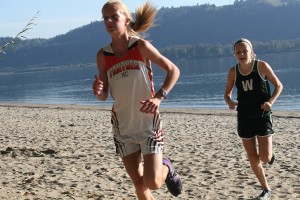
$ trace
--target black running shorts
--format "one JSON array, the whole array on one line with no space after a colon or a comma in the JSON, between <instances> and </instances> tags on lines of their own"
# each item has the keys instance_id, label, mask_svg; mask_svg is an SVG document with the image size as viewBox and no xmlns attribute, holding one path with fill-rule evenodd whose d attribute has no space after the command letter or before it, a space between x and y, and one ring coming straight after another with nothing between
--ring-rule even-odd
<instances>
[{"instance_id":1,"label":"black running shorts","mask_svg":"<svg viewBox=\"0 0 300 200\"><path fill-rule=\"evenodd\" d=\"M272 119L271 112L267 112L262 115L257 117L250 116L252 117L247 116L247 114L242 114L238 113L237 122L237 126L238 134L241 138L246 139L250 139L256 137L254 136L259 136L263 137L271 135L275 134L274 133L274 131L272 127Z\"/></svg>"}]
</instances>

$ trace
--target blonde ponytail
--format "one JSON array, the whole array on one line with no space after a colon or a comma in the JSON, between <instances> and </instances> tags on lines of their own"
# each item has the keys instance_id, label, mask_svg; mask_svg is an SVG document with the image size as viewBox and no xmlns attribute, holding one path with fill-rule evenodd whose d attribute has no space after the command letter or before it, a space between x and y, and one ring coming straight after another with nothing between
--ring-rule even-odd
<instances>
[{"instance_id":1,"label":"blonde ponytail","mask_svg":"<svg viewBox=\"0 0 300 200\"><path fill-rule=\"evenodd\" d=\"M156 6L153 6L151 3L147 2L144 5L136 9L136 18L135 22L131 22L131 28L133 31L134 32L139 33L148 31L148 29L155 25L154 24L154 23L157 12Z\"/></svg>"},{"instance_id":2,"label":"blonde ponytail","mask_svg":"<svg viewBox=\"0 0 300 200\"><path fill-rule=\"evenodd\" d=\"M106 7L110 5L115 6L129 21L130 19L130 24L128 27L128 32L130 36L137 36L141 37L142 36L140 33L145 33L149 28L155 25L154 24L154 23L157 12L156 6L152 5L151 3L147 2L142 6L138 7L135 12L135 22L132 17L131 13L126 5L120 0L108 0L104 5L102 8L102 14ZM147 35L143 34L143 37L147 37L145 36Z\"/></svg>"}]
</instances>

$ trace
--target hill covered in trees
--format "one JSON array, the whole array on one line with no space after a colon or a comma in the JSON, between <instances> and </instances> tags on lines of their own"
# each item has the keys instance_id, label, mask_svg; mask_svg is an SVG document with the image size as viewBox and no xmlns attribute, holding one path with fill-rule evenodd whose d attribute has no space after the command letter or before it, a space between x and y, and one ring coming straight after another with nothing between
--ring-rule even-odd
<instances>
[{"instance_id":1,"label":"hill covered in trees","mask_svg":"<svg viewBox=\"0 0 300 200\"><path fill-rule=\"evenodd\" d=\"M148 38L164 54L173 59L197 58L217 56L217 57L228 56L232 56L232 43L241 37L245 37L253 41L254 48L257 54L291 51L300 51L300 0L236 0L233 5L219 6L208 4L192 6L185 6L177 8L161 8L158 13L155 27L151 28L148 32ZM5 55L1 55L0 66L0 70L13 71L20 68L25 69L40 69L55 66L84 66L95 63L95 56L98 49L110 42L110 37L106 32L102 21L95 21L64 34L48 39L39 39L21 40L13 50L7 51ZM4 44L12 38L0 38L0 45Z\"/></svg>"}]
</instances>

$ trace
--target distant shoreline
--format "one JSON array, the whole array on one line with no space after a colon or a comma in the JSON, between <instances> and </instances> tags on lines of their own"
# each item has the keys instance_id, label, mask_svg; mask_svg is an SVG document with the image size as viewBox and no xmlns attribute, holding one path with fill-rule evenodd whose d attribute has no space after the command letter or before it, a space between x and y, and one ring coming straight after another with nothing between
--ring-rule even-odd
<instances>
[{"instance_id":1,"label":"distant shoreline","mask_svg":"<svg viewBox=\"0 0 300 200\"><path fill-rule=\"evenodd\" d=\"M0 107L13 107L34 108L46 108L50 109L67 110L99 110L111 112L111 106L91 105L57 104L38 104L16 103L10 103L0 102ZM182 114L201 115L209 115L232 116L236 115L236 111L234 110L224 109L198 108L161 108L159 109L161 113L170 113L177 114L184 113ZM273 116L275 117L294 118L300 118L300 111L296 110L295 111L289 110L274 110L273 112Z\"/></svg>"}]
</instances>

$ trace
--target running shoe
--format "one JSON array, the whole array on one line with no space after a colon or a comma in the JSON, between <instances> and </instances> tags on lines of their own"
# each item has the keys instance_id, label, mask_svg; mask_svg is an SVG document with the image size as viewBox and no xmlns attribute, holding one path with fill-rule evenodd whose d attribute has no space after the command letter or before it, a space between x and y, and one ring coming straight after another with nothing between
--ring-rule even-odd
<instances>
[{"instance_id":1,"label":"running shoe","mask_svg":"<svg viewBox=\"0 0 300 200\"><path fill-rule=\"evenodd\" d=\"M270 162L267 163L270 165L272 165L274 163L275 159L275 153L273 151L272 157L270 161Z\"/></svg>"},{"instance_id":2,"label":"running shoe","mask_svg":"<svg viewBox=\"0 0 300 200\"><path fill-rule=\"evenodd\" d=\"M182 188L182 184L180 176L178 175L173 166L170 160L166 158L163 158L163 164L167 166L169 169L169 171L166 179L165 182L167 186L168 190L172 195L177 197L180 193L181 195Z\"/></svg>"},{"instance_id":3,"label":"running shoe","mask_svg":"<svg viewBox=\"0 0 300 200\"><path fill-rule=\"evenodd\" d=\"M263 190L259 197L257 197L257 200L265 200L270 199L269 196L270 198L272 193L271 190Z\"/></svg>"}]
</instances>

